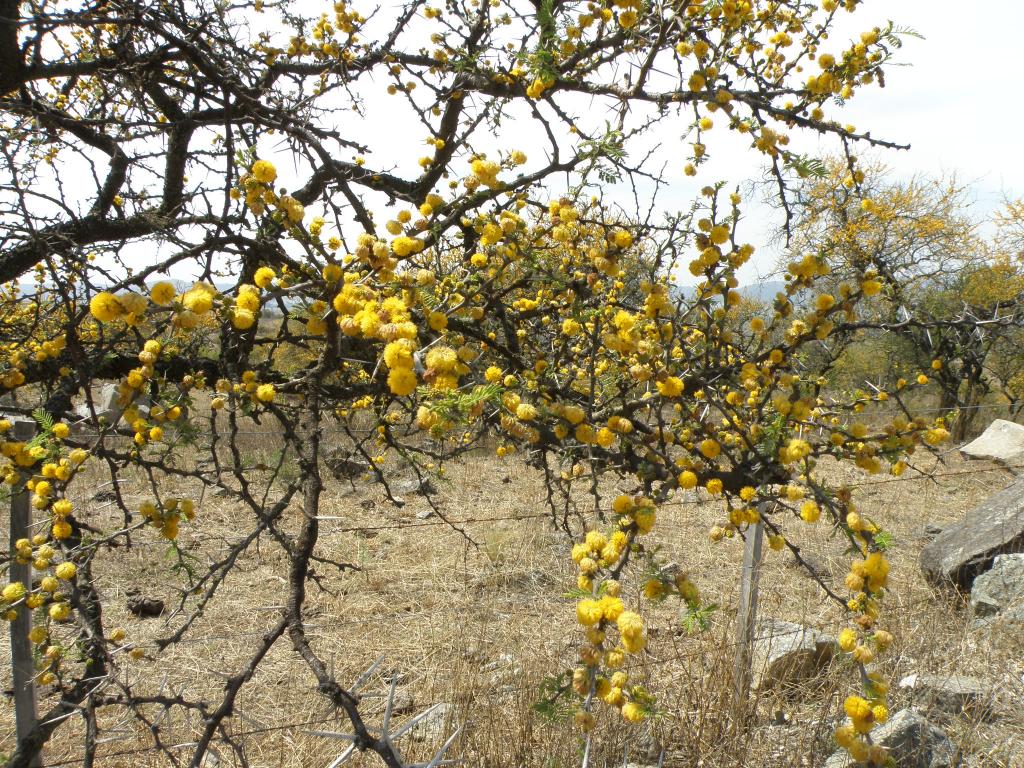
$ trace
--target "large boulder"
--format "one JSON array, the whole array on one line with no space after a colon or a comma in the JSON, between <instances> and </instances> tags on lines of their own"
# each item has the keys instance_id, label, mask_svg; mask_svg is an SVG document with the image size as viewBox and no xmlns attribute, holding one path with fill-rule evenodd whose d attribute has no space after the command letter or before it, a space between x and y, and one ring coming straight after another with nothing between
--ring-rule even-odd
<instances>
[{"instance_id":1,"label":"large boulder","mask_svg":"<svg viewBox=\"0 0 1024 768\"><path fill-rule=\"evenodd\" d=\"M901 710L892 715L888 721L870 732L874 742L887 748L894 768L955 768L960 765L959 751L942 730L933 725L921 715L911 710ZM843 749L833 754L826 762L824 768L853 768L856 764Z\"/></svg>"},{"instance_id":2,"label":"large boulder","mask_svg":"<svg viewBox=\"0 0 1024 768\"><path fill-rule=\"evenodd\" d=\"M961 522L946 528L922 549L920 563L925 577L934 584L952 583L963 589L968 589L978 574L987 570L998 555L1024 550L1024 478L1020 478L1003 490L993 495L969 512Z\"/></svg>"},{"instance_id":3,"label":"large boulder","mask_svg":"<svg viewBox=\"0 0 1024 768\"><path fill-rule=\"evenodd\" d=\"M961 453L970 458L991 460L1009 464L1019 464L1024 462L1024 426L1006 420L996 419L989 426L980 436L960 449Z\"/></svg>"},{"instance_id":4,"label":"large boulder","mask_svg":"<svg viewBox=\"0 0 1024 768\"><path fill-rule=\"evenodd\" d=\"M759 689L795 685L818 673L832 658L835 652L836 644L834 639L809 627L775 619L762 619L755 628L752 669L754 686Z\"/></svg>"},{"instance_id":5,"label":"large boulder","mask_svg":"<svg viewBox=\"0 0 1024 768\"><path fill-rule=\"evenodd\" d=\"M1024 604L1024 553L996 556L992 568L976 578L971 589L970 604L975 614L981 616L991 616L1002 612L1009 608Z\"/></svg>"}]
</instances>

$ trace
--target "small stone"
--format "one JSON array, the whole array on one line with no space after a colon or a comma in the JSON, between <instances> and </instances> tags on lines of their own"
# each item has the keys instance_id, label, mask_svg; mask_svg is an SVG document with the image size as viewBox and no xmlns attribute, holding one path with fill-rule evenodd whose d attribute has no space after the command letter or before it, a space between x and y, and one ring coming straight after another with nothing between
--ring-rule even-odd
<instances>
[{"instance_id":1,"label":"small stone","mask_svg":"<svg viewBox=\"0 0 1024 768\"><path fill-rule=\"evenodd\" d=\"M446 703L440 703L430 713L416 724L411 731L411 735L414 741L423 742L440 742L443 738L447 728L452 706Z\"/></svg>"},{"instance_id":2,"label":"small stone","mask_svg":"<svg viewBox=\"0 0 1024 768\"><path fill-rule=\"evenodd\" d=\"M761 689L776 686L795 685L815 675L829 663L835 652L836 640L809 627L775 619L760 620L755 630L752 667L755 687Z\"/></svg>"},{"instance_id":3,"label":"small stone","mask_svg":"<svg viewBox=\"0 0 1024 768\"><path fill-rule=\"evenodd\" d=\"M420 520L425 520L433 516L434 514L433 510L429 509L425 509L416 513L416 518Z\"/></svg>"},{"instance_id":4,"label":"small stone","mask_svg":"<svg viewBox=\"0 0 1024 768\"><path fill-rule=\"evenodd\" d=\"M887 748L894 768L955 768L960 765L959 751L942 730L933 725L921 715L907 708L891 715L888 721L870 732L875 743ZM854 768L856 764L845 750L838 750L826 762L824 768Z\"/></svg>"},{"instance_id":5,"label":"small stone","mask_svg":"<svg viewBox=\"0 0 1024 768\"><path fill-rule=\"evenodd\" d=\"M370 465L364 460L354 458L341 452L337 452L328 456L324 462L327 467L335 479L353 479L361 476L370 470Z\"/></svg>"},{"instance_id":6,"label":"small stone","mask_svg":"<svg viewBox=\"0 0 1024 768\"><path fill-rule=\"evenodd\" d=\"M832 577L831 569L827 560L820 556L808 551L803 550L799 553L803 563L797 560L795 556L791 556L787 563L791 567L797 569L802 575L824 581L830 581Z\"/></svg>"},{"instance_id":7,"label":"small stone","mask_svg":"<svg viewBox=\"0 0 1024 768\"><path fill-rule=\"evenodd\" d=\"M900 687L910 689L912 704L924 711L955 715L970 711L976 713L982 712L991 695L991 689L982 679L953 673L946 675L911 675L900 681Z\"/></svg>"},{"instance_id":8,"label":"small stone","mask_svg":"<svg viewBox=\"0 0 1024 768\"><path fill-rule=\"evenodd\" d=\"M135 615L144 618L158 617L164 612L165 604L163 600L155 598L150 598L139 595L133 595L128 598L127 603L128 610Z\"/></svg>"},{"instance_id":9,"label":"small stone","mask_svg":"<svg viewBox=\"0 0 1024 768\"><path fill-rule=\"evenodd\" d=\"M416 494L425 496L429 496L435 494L437 490L429 477L414 477L416 476L402 479L389 483L392 494Z\"/></svg>"},{"instance_id":10,"label":"small stone","mask_svg":"<svg viewBox=\"0 0 1024 768\"><path fill-rule=\"evenodd\" d=\"M413 697L406 693L397 693L393 701L393 714L405 714L411 712L415 707L415 703Z\"/></svg>"}]
</instances>

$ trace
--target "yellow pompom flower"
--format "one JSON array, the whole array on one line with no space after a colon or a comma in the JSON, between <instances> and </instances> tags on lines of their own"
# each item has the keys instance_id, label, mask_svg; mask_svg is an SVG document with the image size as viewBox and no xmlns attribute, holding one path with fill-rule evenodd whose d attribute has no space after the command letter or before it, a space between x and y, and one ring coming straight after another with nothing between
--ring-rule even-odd
<instances>
[{"instance_id":1,"label":"yellow pompom flower","mask_svg":"<svg viewBox=\"0 0 1024 768\"><path fill-rule=\"evenodd\" d=\"M820 506L813 500L807 500L802 505L800 511L800 515L803 520L808 523L815 523L820 517Z\"/></svg>"},{"instance_id":2,"label":"yellow pompom flower","mask_svg":"<svg viewBox=\"0 0 1024 768\"><path fill-rule=\"evenodd\" d=\"M636 512L634 518L639 533L644 534L649 533L653 528L656 522L656 511L651 507L644 507Z\"/></svg>"},{"instance_id":3,"label":"yellow pompom flower","mask_svg":"<svg viewBox=\"0 0 1024 768\"><path fill-rule=\"evenodd\" d=\"M721 447L717 441L709 438L701 442L699 446L699 449L702 455L709 459L714 459L721 453Z\"/></svg>"},{"instance_id":4,"label":"yellow pompom flower","mask_svg":"<svg viewBox=\"0 0 1024 768\"><path fill-rule=\"evenodd\" d=\"M849 653L853 651L857 644L857 635L856 631L850 628L845 628L839 633L838 644L842 651Z\"/></svg>"},{"instance_id":5,"label":"yellow pompom flower","mask_svg":"<svg viewBox=\"0 0 1024 768\"><path fill-rule=\"evenodd\" d=\"M599 601L591 599L585 599L578 602L576 607L577 621L584 626L593 626L599 623L603 617L603 610Z\"/></svg>"},{"instance_id":6,"label":"yellow pompom flower","mask_svg":"<svg viewBox=\"0 0 1024 768\"><path fill-rule=\"evenodd\" d=\"M212 308L215 289L210 285L206 283L198 283L183 295L182 299L182 303L187 310L197 315L202 315L208 312Z\"/></svg>"},{"instance_id":7,"label":"yellow pompom flower","mask_svg":"<svg viewBox=\"0 0 1024 768\"><path fill-rule=\"evenodd\" d=\"M612 238L613 243L618 247L622 249L629 248L633 242L633 236L629 231L622 229L614 231Z\"/></svg>"},{"instance_id":8,"label":"yellow pompom flower","mask_svg":"<svg viewBox=\"0 0 1024 768\"><path fill-rule=\"evenodd\" d=\"M255 179L263 184L271 184L277 179L277 172L275 166L269 161L260 159L256 161L252 166L250 171Z\"/></svg>"},{"instance_id":9,"label":"yellow pompom flower","mask_svg":"<svg viewBox=\"0 0 1024 768\"><path fill-rule=\"evenodd\" d=\"M95 295L90 301L90 314L97 320L101 322L109 322L115 320L124 313L124 309L117 297L113 294L109 292L104 291Z\"/></svg>"},{"instance_id":10,"label":"yellow pompom flower","mask_svg":"<svg viewBox=\"0 0 1024 768\"><path fill-rule=\"evenodd\" d=\"M54 572L57 577L62 580L69 581L73 579L77 573L77 569L74 563L65 561L57 566Z\"/></svg>"},{"instance_id":11,"label":"yellow pompom flower","mask_svg":"<svg viewBox=\"0 0 1024 768\"><path fill-rule=\"evenodd\" d=\"M276 388L271 384L262 384L256 388L256 399L262 403L272 403L276 396Z\"/></svg>"},{"instance_id":12,"label":"yellow pompom flower","mask_svg":"<svg viewBox=\"0 0 1024 768\"><path fill-rule=\"evenodd\" d=\"M424 246L423 240L403 235L395 238L391 244L391 248L395 255L401 258L420 252Z\"/></svg>"},{"instance_id":13,"label":"yellow pompom flower","mask_svg":"<svg viewBox=\"0 0 1024 768\"><path fill-rule=\"evenodd\" d=\"M448 325L448 319L444 312L432 311L428 317L428 324L431 329L437 332L445 330Z\"/></svg>"},{"instance_id":14,"label":"yellow pompom flower","mask_svg":"<svg viewBox=\"0 0 1024 768\"><path fill-rule=\"evenodd\" d=\"M155 284L151 289L150 294L150 298L153 303L160 306L165 306L171 303L175 299L177 292L174 286L169 282L163 281Z\"/></svg>"},{"instance_id":15,"label":"yellow pompom flower","mask_svg":"<svg viewBox=\"0 0 1024 768\"><path fill-rule=\"evenodd\" d=\"M0 595L7 603L12 604L22 599L26 593L25 585L21 582L13 582L4 587Z\"/></svg>"},{"instance_id":16,"label":"yellow pompom flower","mask_svg":"<svg viewBox=\"0 0 1024 768\"><path fill-rule=\"evenodd\" d=\"M874 296L881 292L882 285L878 280L866 280L861 284L861 288L865 296Z\"/></svg>"},{"instance_id":17,"label":"yellow pompom flower","mask_svg":"<svg viewBox=\"0 0 1024 768\"><path fill-rule=\"evenodd\" d=\"M253 279L254 283L261 288L268 288L276 277L276 273L272 268L264 266L259 268L255 273Z\"/></svg>"},{"instance_id":18,"label":"yellow pompom flower","mask_svg":"<svg viewBox=\"0 0 1024 768\"><path fill-rule=\"evenodd\" d=\"M626 702L622 707L621 711L623 718L630 722L641 722L646 717L646 713L641 706L634 702Z\"/></svg>"},{"instance_id":19,"label":"yellow pompom flower","mask_svg":"<svg viewBox=\"0 0 1024 768\"><path fill-rule=\"evenodd\" d=\"M255 323L256 318L252 311L237 306L232 313L231 321L234 328L238 330L246 330L252 327Z\"/></svg>"},{"instance_id":20,"label":"yellow pompom flower","mask_svg":"<svg viewBox=\"0 0 1024 768\"><path fill-rule=\"evenodd\" d=\"M661 396L668 398L678 397L683 391L684 386L683 381L679 378L674 376L670 376L661 381L657 382L657 388Z\"/></svg>"},{"instance_id":21,"label":"yellow pompom flower","mask_svg":"<svg viewBox=\"0 0 1024 768\"><path fill-rule=\"evenodd\" d=\"M709 234L709 238L713 244L720 245L725 243L728 241L730 232L728 227L721 225L717 225L710 230Z\"/></svg>"},{"instance_id":22,"label":"yellow pompom flower","mask_svg":"<svg viewBox=\"0 0 1024 768\"><path fill-rule=\"evenodd\" d=\"M538 412L535 406L527 403L520 403L517 407L515 412L517 418L523 421L532 421L538 416Z\"/></svg>"},{"instance_id":23,"label":"yellow pompom flower","mask_svg":"<svg viewBox=\"0 0 1024 768\"><path fill-rule=\"evenodd\" d=\"M398 396L407 396L411 394L415 391L417 384L417 378L415 372L409 368L399 367L391 370L388 376L387 382L391 392Z\"/></svg>"}]
</instances>

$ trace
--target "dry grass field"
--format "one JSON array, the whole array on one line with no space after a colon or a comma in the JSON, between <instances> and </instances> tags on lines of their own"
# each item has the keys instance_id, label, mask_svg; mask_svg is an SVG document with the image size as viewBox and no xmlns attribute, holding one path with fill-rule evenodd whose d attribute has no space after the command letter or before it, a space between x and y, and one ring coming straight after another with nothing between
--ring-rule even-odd
<instances>
[{"instance_id":1,"label":"dry grass field","mask_svg":"<svg viewBox=\"0 0 1024 768\"><path fill-rule=\"evenodd\" d=\"M360 569L343 572L319 570L325 590L311 589L308 617L315 643L343 680L354 678L382 653L386 659L367 691L381 694L395 674L402 719L436 702L446 704L443 727L405 739L408 755L426 756L457 724L465 726L453 752L474 768L523 767L558 768L580 765L580 740L569 722L550 722L531 710L543 677L572 666L578 636L572 602L561 595L573 586L568 540L546 518L541 473L479 453L454 462L436 484L439 510L450 520L473 520L452 527L431 515L423 498L409 493L402 508L389 503L378 485L329 480L322 515L321 552ZM658 695L662 715L648 725L630 726L607 712L598 721L592 766L621 765L626 749L632 763L653 764L664 747L666 766L818 766L833 749L831 734L853 673L837 662L811 685L759 696L745 724L736 720L730 698L736 600L743 546L739 539L712 544L706 532L720 517L716 503L682 496L662 511L653 538L699 585L705 600L720 605L705 632L689 634L680 623L675 602L646 607L652 638L633 675ZM894 682L911 673L963 672L988 678L995 692L992 714L986 721L957 718L942 723L974 768L1024 766L1024 634L1018 624L973 630L962 599L927 586L916 567L927 524L952 521L1010 480L1010 472L949 454L936 479L889 482L849 475L853 482L874 482L859 489L862 506L894 536L892 587L884 614L896 646L882 664L893 683L892 711L907 700ZM147 649L147 658L126 662L126 674L136 690L215 699L261 633L272 625L285 588L284 559L272 545L250 550L224 585L218 599L182 642L158 654L151 643L181 623L180 614L140 620L125 609L130 590L177 605L181 577L171 572L166 543L146 530L133 547L106 554L96 568L107 605L106 625L126 627L130 640ZM327 766L344 748L344 742L313 734L318 730L345 730L344 722L317 693L314 679L283 639L242 691L231 726L253 766ZM766 552L759 615L806 623L834 634L846 621L786 553ZM199 508L201 521L182 527L180 545L200 566L212 561L239 532L239 508L229 498L206 495ZM165 765L168 758L152 750L153 736L143 723L107 714L98 765L111 768ZM841 586L848 556L824 528L806 528L805 547ZM187 764L198 724L176 714L157 723L158 738ZM69 721L44 753L47 766L81 764L81 724ZM0 753L12 748L12 710L9 698L3 705ZM81 496L97 520L115 522L112 506ZM238 764L230 750L220 747L206 766ZM9 658L0 659L3 687L9 690ZM132 497L133 478L125 476L123 489L136 504L143 496ZM377 757L366 755L351 764L378 765ZM52 693L42 691L40 709L51 706ZM368 698L367 712L381 708L381 699ZM93 494L97 487L81 484L78 493Z\"/></svg>"}]
</instances>

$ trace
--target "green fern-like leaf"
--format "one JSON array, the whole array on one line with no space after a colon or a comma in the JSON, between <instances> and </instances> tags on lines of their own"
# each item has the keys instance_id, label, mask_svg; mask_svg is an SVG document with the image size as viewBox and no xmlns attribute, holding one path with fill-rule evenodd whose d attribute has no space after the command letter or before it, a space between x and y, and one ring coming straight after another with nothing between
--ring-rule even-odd
<instances>
[{"instance_id":1,"label":"green fern-like leaf","mask_svg":"<svg viewBox=\"0 0 1024 768\"><path fill-rule=\"evenodd\" d=\"M41 428L47 432L51 432L54 425L54 421L52 415L42 408L37 408L32 413L33 418Z\"/></svg>"}]
</instances>

